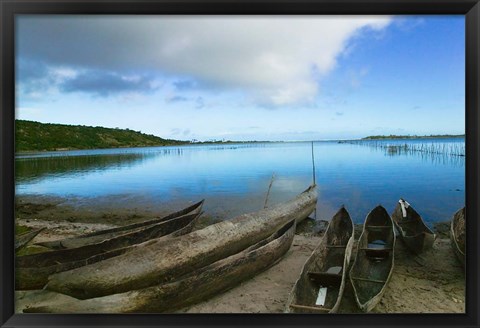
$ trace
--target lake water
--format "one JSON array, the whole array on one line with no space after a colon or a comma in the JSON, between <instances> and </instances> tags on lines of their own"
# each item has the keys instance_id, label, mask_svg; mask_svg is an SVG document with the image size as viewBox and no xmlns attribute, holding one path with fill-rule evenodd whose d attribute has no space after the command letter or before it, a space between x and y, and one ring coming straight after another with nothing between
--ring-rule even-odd
<instances>
[{"instance_id":1,"label":"lake water","mask_svg":"<svg viewBox=\"0 0 480 328\"><path fill-rule=\"evenodd\" d=\"M263 208L268 188L274 174L273 182L267 204L272 204L290 199L308 187L312 180L312 158L310 142L280 143L227 144L75 151L41 153L16 156L16 194L22 196L43 196L59 198L73 206L88 206L95 203L113 206L177 209L190 202L205 199L204 211L211 216L228 219L240 214ZM403 197L414 206L428 223L449 220L455 211L465 205L465 157L416 151L393 152L384 147L380 147L378 142L355 144L327 141L314 143L315 173L319 194L317 209L317 219L329 219L343 203L356 223L361 223L372 208L380 203L391 213L399 198ZM464 147L464 138L445 139L388 141L393 144L426 144L437 149L445 149L445 145L458 149Z\"/></svg>"}]
</instances>

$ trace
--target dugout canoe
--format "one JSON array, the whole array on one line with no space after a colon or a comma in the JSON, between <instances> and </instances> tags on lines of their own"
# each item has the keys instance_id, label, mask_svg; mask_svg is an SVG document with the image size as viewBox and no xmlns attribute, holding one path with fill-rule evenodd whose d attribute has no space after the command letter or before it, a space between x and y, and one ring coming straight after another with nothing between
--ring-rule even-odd
<instances>
[{"instance_id":1,"label":"dugout canoe","mask_svg":"<svg viewBox=\"0 0 480 328\"><path fill-rule=\"evenodd\" d=\"M139 244L152 242L153 239L157 242L163 242L166 237L174 237L186 234L192 231L193 226L201 213L192 213L148 226L127 231L123 234L101 242L76 248L57 250L35 254L16 257L15 284L16 290L29 290L43 288L47 282L50 275L88 265L114 257L121 255L133 250Z\"/></svg>"},{"instance_id":2,"label":"dugout canoe","mask_svg":"<svg viewBox=\"0 0 480 328\"><path fill-rule=\"evenodd\" d=\"M348 212L343 206L332 218L322 239L305 264L299 278L296 282L289 297L285 311L287 313L336 313L339 308L345 286L347 271L352 251L354 239L354 225Z\"/></svg>"},{"instance_id":3,"label":"dugout canoe","mask_svg":"<svg viewBox=\"0 0 480 328\"><path fill-rule=\"evenodd\" d=\"M91 244L95 244L124 234L130 231L137 230L143 227L151 226L154 224L172 220L171 219L189 214L195 214L200 213L204 202L202 199L201 201L176 212L170 214L166 216L128 225L102 230L75 237L60 240L37 243L38 245L53 249L61 249L76 248Z\"/></svg>"},{"instance_id":4,"label":"dugout canoe","mask_svg":"<svg viewBox=\"0 0 480 328\"><path fill-rule=\"evenodd\" d=\"M34 313L171 313L182 308L208 299L213 296L226 291L272 266L279 261L290 248L295 234L296 220L292 220L272 235L240 252L210 264L183 277L173 282L138 290L96 298L81 300L73 299L44 306L27 308L23 312Z\"/></svg>"},{"instance_id":5,"label":"dugout canoe","mask_svg":"<svg viewBox=\"0 0 480 328\"><path fill-rule=\"evenodd\" d=\"M229 220L223 221L170 240L166 245L153 242L122 255L76 269L51 275L45 288L81 299L92 298L135 290L161 284L178 278L184 275L221 259L232 255L266 238L291 220L299 222L307 217L316 208L317 194L316 189L313 185L293 199L256 212L241 215Z\"/></svg>"},{"instance_id":6,"label":"dugout canoe","mask_svg":"<svg viewBox=\"0 0 480 328\"><path fill-rule=\"evenodd\" d=\"M42 231L46 228L44 227L40 228L34 229L31 230L15 236L15 251L19 250L25 246Z\"/></svg>"},{"instance_id":7,"label":"dugout canoe","mask_svg":"<svg viewBox=\"0 0 480 328\"><path fill-rule=\"evenodd\" d=\"M395 226L399 232L401 238L407 247L409 249L416 254L419 254L429 249L431 249L435 240L435 234L425 223L420 215L408 202L403 199L400 199L397 204L391 216Z\"/></svg>"},{"instance_id":8,"label":"dugout canoe","mask_svg":"<svg viewBox=\"0 0 480 328\"><path fill-rule=\"evenodd\" d=\"M357 249L357 253L349 275L356 301L360 309L365 312L371 311L378 303L384 293L393 271L394 263L394 256L395 236L392 219L384 207L379 205L370 212L366 218L361 236L359 238Z\"/></svg>"},{"instance_id":9,"label":"dugout canoe","mask_svg":"<svg viewBox=\"0 0 480 328\"><path fill-rule=\"evenodd\" d=\"M465 206L455 213L451 221L450 234L451 244L457 258L462 265L465 270L465 221L466 220L465 213Z\"/></svg>"}]
</instances>

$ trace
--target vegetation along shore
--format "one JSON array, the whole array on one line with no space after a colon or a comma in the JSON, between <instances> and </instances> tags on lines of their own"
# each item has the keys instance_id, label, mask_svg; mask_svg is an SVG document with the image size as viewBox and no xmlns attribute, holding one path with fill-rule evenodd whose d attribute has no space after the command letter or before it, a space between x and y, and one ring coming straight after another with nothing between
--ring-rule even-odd
<instances>
[{"instance_id":1,"label":"vegetation along shore","mask_svg":"<svg viewBox=\"0 0 480 328\"><path fill-rule=\"evenodd\" d=\"M15 120L16 153L48 151L57 151L72 150L141 147L170 146L175 146L193 144L208 144L249 143L258 143L267 141L245 141L217 140L215 139L203 141L193 140L183 140L167 139L133 130L127 129L86 126L82 125L72 125L48 123L42 123L33 121L21 120Z\"/></svg>"},{"instance_id":2,"label":"vegetation along shore","mask_svg":"<svg viewBox=\"0 0 480 328\"><path fill-rule=\"evenodd\" d=\"M415 135L382 135L368 136L361 139L364 140L375 140L394 139L431 139L452 138L460 138L465 137L465 134L456 135L444 134L442 135L425 135L421 136Z\"/></svg>"}]
</instances>

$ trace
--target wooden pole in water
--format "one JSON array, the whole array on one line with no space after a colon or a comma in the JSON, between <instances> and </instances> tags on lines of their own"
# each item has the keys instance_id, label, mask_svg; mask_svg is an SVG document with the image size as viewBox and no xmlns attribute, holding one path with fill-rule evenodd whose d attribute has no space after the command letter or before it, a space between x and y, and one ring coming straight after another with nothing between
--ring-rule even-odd
<instances>
[{"instance_id":1,"label":"wooden pole in water","mask_svg":"<svg viewBox=\"0 0 480 328\"><path fill-rule=\"evenodd\" d=\"M313 148L314 143L312 140L311 147L312 162L313 172L313 184L316 184L315 170L314 153L314 146Z\"/></svg>"},{"instance_id":2,"label":"wooden pole in water","mask_svg":"<svg viewBox=\"0 0 480 328\"><path fill-rule=\"evenodd\" d=\"M311 146L312 163L313 175L313 183L315 186L316 182L315 169L314 152L314 141L312 141ZM317 211L315 206L314 217L315 221L317 218Z\"/></svg>"},{"instance_id":3,"label":"wooden pole in water","mask_svg":"<svg viewBox=\"0 0 480 328\"><path fill-rule=\"evenodd\" d=\"M270 191L272 186L275 174L273 172L272 176L268 189L264 205L264 210L267 206L267 204L269 196Z\"/></svg>"}]
</instances>

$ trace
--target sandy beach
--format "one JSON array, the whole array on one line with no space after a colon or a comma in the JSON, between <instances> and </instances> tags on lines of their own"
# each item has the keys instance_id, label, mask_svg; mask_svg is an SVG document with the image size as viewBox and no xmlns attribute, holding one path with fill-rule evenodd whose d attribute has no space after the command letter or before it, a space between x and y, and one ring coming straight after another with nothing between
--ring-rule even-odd
<instances>
[{"instance_id":1,"label":"sandy beach","mask_svg":"<svg viewBox=\"0 0 480 328\"><path fill-rule=\"evenodd\" d=\"M445 224L438 224L435 228L439 233L432 249L420 256L412 255L405 247L402 241L398 238L395 248L395 267L391 280L381 301L372 312L377 313L463 313L465 309L465 280L463 271L452 250ZM297 231L291 248L279 263L249 280L224 293L188 308L182 309L178 313L276 313L283 312L288 296L301 271L304 263L318 243L322 235L307 223ZM37 242L58 239L112 227L121 219L124 224L144 220L165 214L161 211L143 211L136 208L103 209L93 208L80 210L49 199L32 200L19 198L16 205L16 224L31 227L47 227L32 242ZM61 301L64 296L43 291L18 291L16 295L16 311L20 312L27 306L44 304ZM348 282L339 312L344 313L359 313L354 300L351 286ZM206 213L196 226L197 229L216 221ZM357 237L362 225L356 225ZM35 251L35 247L29 247L26 251Z\"/></svg>"}]
</instances>

